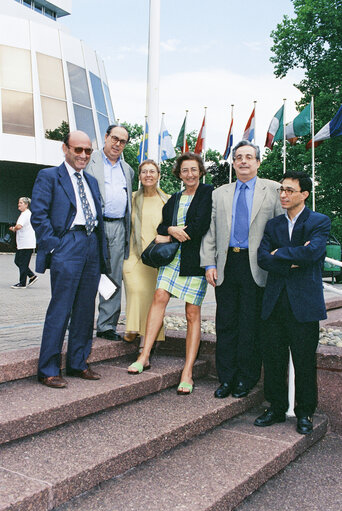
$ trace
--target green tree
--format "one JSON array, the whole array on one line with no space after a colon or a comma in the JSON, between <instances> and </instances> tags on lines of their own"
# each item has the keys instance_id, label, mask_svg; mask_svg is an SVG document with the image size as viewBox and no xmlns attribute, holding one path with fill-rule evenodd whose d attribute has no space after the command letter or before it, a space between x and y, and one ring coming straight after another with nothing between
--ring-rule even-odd
<instances>
[{"instance_id":1,"label":"green tree","mask_svg":"<svg viewBox=\"0 0 342 511\"><path fill-rule=\"evenodd\" d=\"M129 131L130 137L130 142L126 146L123 152L124 158L127 163L131 166L134 171L135 175L133 183L133 190L138 190L138 169L139 165L138 158L139 147L143 134L143 126L136 124L130 124L125 122L121 124Z\"/></svg>"},{"instance_id":2,"label":"green tree","mask_svg":"<svg viewBox=\"0 0 342 511\"><path fill-rule=\"evenodd\" d=\"M47 129L45 132L45 138L53 140L62 141L63 141L65 137L69 132L69 123L63 120L59 127L55 128L57 129L51 130Z\"/></svg>"},{"instance_id":3,"label":"green tree","mask_svg":"<svg viewBox=\"0 0 342 511\"><path fill-rule=\"evenodd\" d=\"M297 106L302 106L310 102L313 95L315 103L315 133L333 118L342 102L342 82L341 78L342 60L342 0L293 0L295 16L291 20L288 16L284 16L283 20L271 34L274 42L272 49L274 55L270 58L275 66L275 75L280 78L284 77L290 69L301 68L304 72L304 77L296 86L303 96ZM316 149L316 210L329 215L332 220L332 231L342 242L342 159L341 138L335 138L326 141ZM305 152L301 143L300 146L288 147L287 152L288 164L292 164L296 170L305 170L311 173L310 154ZM274 171L279 171L281 167L278 160L279 153L275 150L267 156L267 161L263 162L261 170L270 172L272 164L280 166ZM304 142L311 138L306 136Z\"/></svg>"}]
</instances>

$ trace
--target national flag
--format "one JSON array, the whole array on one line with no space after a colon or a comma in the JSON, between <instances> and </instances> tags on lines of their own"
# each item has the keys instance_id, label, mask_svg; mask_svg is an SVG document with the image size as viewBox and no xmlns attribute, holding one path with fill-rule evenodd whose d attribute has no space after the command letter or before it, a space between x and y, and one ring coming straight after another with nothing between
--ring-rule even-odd
<instances>
[{"instance_id":1,"label":"national flag","mask_svg":"<svg viewBox=\"0 0 342 511\"><path fill-rule=\"evenodd\" d=\"M161 123L161 127L159 137L159 161L164 161L171 158L174 158L176 155L174 148L172 144L172 139L167 129L166 128L164 121L164 117L163 115Z\"/></svg>"},{"instance_id":2,"label":"national flag","mask_svg":"<svg viewBox=\"0 0 342 511\"><path fill-rule=\"evenodd\" d=\"M233 119L232 117L227 139L226 147L223 155L223 159L226 160L228 159L233 143Z\"/></svg>"},{"instance_id":3,"label":"national flag","mask_svg":"<svg viewBox=\"0 0 342 511\"><path fill-rule=\"evenodd\" d=\"M268 130L266 137L265 146L272 150L274 142L283 138L283 126L284 104L276 113L272 119L270 124Z\"/></svg>"},{"instance_id":4,"label":"national flag","mask_svg":"<svg viewBox=\"0 0 342 511\"><path fill-rule=\"evenodd\" d=\"M337 113L332 120L325 125L314 137L314 142L315 148L324 140L342 135L342 104ZM306 144L306 149L312 148L312 139Z\"/></svg>"},{"instance_id":5,"label":"national flag","mask_svg":"<svg viewBox=\"0 0 342 511\"><path fill-rule=\"evenodd\" d=\"M177 140L176 145L175 147L180 149L182 153L184 152L188 152L189 150L188 144L185 136L186 118L187 117L185 117L180 131ZM185 138L185 150L184 147L184 136Z\"/></svg>"},{"instance_id":6,"label":"national flag","mask_svg":"<svg viewBox=\"0 0 342 511\"><path fill-rule=\"evenodd\" d=\"M252 112L246 125L244 133L242 138L243 140L247 140L251 142L254 140L255 126L255 107L254 107Z\"/></svg>"},{"instance_id":7,"label":"national flag","mask_svg":"<svg viewBox=\"0 0 342 511\"><path fill-rule=\"evenodd\" d=\"M148 159L148 123L146 119L145 126L145 131L142 137L139 147L139 149L137 157L139 163L140 163Z\"/></svg>"},{"instance_id":8,"label":"national flag","mask_svg":"<svg viewBox=\"0 0 342 511\"><path fill-rule=\"evenodd\" d=\"M206 117L204 116L202 124L197 140L195 148L194 153L199 154L200 154L203 152L205 141L206 132L205 125L205 121Z\"/></svg>"},{"instance_id":9,"label":"national flag","mask_svg":"<svg viewBox=\"0 0 342 511\"><path fill-rule=\"evenodd\" d=\"M290 144L293 145L296 143L298 137L306 135L310 133L311 125L311 103L309 103L295 118L294 120L286 125L286 139L289 140Z\"/></svg>"}]
</instances>

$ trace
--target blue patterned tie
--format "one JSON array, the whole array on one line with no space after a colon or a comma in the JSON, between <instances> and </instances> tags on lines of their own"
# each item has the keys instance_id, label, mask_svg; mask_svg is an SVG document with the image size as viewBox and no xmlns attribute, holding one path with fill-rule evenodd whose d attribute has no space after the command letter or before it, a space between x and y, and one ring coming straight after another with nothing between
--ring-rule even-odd
<instances>
[{"instance_id":1,"label":"blue patterned tie","mask_svg":"<svg viewBox=\"0 0 342 511\"><path fill-rule=\"evenodd\" d=\"M247 186L244 182L240 188L239 198L237 199L235 215L234 234L235 239L241 244L248 239L249 230L248 217L248 210L246 200L246 190Z\"/></svg>"},{"instance_id":2,"label":"blue patterned tie","mask_svg":"<svg viewBox=\"0 0 342 511\"><path fill-rule=\"evenodd\" d=\"M75 176L77 177L78 189L83 211L85 218L85 222L86 234L89 236L94 229L95 225L95 220L93 215L88 201L86 195L82 178L80 172L74 172Z\"/></svg>"}]
</instances>

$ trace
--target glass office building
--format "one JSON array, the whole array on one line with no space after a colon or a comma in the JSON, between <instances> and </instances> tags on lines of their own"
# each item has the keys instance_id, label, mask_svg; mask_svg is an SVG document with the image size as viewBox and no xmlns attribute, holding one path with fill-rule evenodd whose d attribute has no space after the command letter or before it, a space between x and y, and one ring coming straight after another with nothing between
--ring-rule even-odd
<instances>
[{"instance_id":1,"label":"glass office building","mask_svg":"<svg viewBox=\"0 0 342 511\"><path fill-rule=\"evenodd\" d=\"M52 2L44 0L1 0L0 5L0 237L7 229L8 223L15 222L18 215L17 200L19 196L30 196L34 180L39 169L48 166L59 165L63 160L61 141L57 140L61 132L69 127L70 131L77 129L84 131L90 136L94 149L102 147L105 130L115 119L103 61L96 52L92 50L82 41L72 36L57 20L61 17L71 14L72 0L61 0Z\"/></svg>"}]
</instances>

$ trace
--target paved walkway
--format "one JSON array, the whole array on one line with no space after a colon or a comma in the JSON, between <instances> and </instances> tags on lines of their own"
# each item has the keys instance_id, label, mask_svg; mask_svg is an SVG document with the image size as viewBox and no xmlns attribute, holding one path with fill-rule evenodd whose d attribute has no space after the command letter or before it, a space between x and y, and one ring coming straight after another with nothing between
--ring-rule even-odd
<instances>
[{"instance_id":1,"label":"paved walkway","mask_svg":"<svg viewBox=\"0 0 342 511\"><path fill-rule=\"evenodd\" d=\"M50 298L50 289L49 272L39 276L39 280L32 286L23 290L13 290L10 286L18 282L18 268L14 265L14 254L0 254L0 304L0 352L36 346L40 345L42 330L46 311ZM202 308L202 318L214 318L216 305L213 287L209 286ZM177 299L171 299L167 308L167 315L184 314L184 303ZM327 299L339 296L327 290L325 294ZM35 265L35 256L32 256L30 267L34 270ZM123 295L122 312L123 316L125 311L125 298ZM338 284L337 288L342 289L342 284Z\"/></svg>"}]
</instances>

